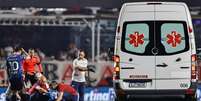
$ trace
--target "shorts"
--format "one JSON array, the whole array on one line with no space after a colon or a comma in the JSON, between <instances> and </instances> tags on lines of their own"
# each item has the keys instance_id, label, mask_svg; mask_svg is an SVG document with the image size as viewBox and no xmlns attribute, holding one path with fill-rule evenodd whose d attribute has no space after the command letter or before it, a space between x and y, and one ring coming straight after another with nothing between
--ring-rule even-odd
<instances>
[{"instance_id":1,"label":"shorts","mask_svg":"<svg viewBox=\"0 0 201 101\"><path fill-rule=\"evenodd\" d=\"M34 85L37 81L35 77L35 75L25 74L25 80L27 83L30 79L31 84Z\"/></svg>"},{"instance_id":2,"label":"shorts","mask_svg":"<svg viewBox=\"0 0 201 101\"><path fill-rule=\"evenodd\" d=\"M19 78L12 78L8 81L10 81L11 87L10 85L11 90L17 90L18 91L23 89L23 80Z\"/></svg>"}]
</instances>

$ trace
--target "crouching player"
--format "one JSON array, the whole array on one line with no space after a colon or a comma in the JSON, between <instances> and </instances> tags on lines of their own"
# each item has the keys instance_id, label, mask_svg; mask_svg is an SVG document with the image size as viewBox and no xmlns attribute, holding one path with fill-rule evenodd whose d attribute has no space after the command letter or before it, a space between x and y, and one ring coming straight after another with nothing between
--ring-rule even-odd
<instances>
[{"instance_id":1,"label":"crouching player","mask_svg":"<svg viewBox=\"0 0 201 101\"><path fill-rule=\"evenodd\" d=\"M6 92L7 97L5 98L10 99L11 97L13 98L17 98L14 100L21 100L21 98L19 94L19 90L20 92L23 88L23 79L24 75L23 77L22 63L24 58L23 57L21 54L22 54L22 52L20 48L18 48L14 49L14 52L9 56L8 56L6 60L7 72L9 80L9 86Z\"/></svg>"},{"instance_id":2,"label":"crouching player","mask_svg":"<svg viewBox=\"0 0 201 101\"><path fill-rule=\"evenodd\" d=\"M35 74L37 81L31 88L31 90L30 88L28 92L31 96L31 101L40 101L38 100L43 101L48 101L49 100L49 96L45 95L49 92L50 87L49 89L49 83L48 85L47 80L45 76L44 77L41 73L37 73Z\"/></svg>"},{"instance_id":3,"label":"crouching player","mask_svg":"<svg viewBox=\"0 0 201 101\"><path fill-rule=\"evenodd\" d=\"M66 98L64 98L64 93L67 93L71 95L72 97L72 101L79 101L79 93L72 87L66 84L62 83L58 83L55 81L54 80L51 84L51 85L53 89L58 91L58 96L56 100L57 101L68 101L68 99Z\"/></svg>"}]
</instances>

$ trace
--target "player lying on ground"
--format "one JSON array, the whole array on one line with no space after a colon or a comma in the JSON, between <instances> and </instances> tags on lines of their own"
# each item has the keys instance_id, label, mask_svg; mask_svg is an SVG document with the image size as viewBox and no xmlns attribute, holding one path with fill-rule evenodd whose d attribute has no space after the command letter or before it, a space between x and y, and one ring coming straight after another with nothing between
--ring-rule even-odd
<instances>
[{"instance_id":1,"label":"player lying on ground","mask_svg":"<svg viewBox=\"0 0 201 101\"><path fill-rule=\"evenodd\" d=\"M46 80L45 76L40 73L36 73L37 82L33 85L31 89L29 89L28 93L30 96L31 101L69 101L69 99L72 99L74 101L78 101L79 97L77 91L72 87L66 84L62 83L58 83L54 81L51 84L51 88L50 88L48 83L47 82L47 78ZM64 93L66 93L72 96L67 96L67 99L66 96L64 96Z\"/></svg>"}]
</instances>

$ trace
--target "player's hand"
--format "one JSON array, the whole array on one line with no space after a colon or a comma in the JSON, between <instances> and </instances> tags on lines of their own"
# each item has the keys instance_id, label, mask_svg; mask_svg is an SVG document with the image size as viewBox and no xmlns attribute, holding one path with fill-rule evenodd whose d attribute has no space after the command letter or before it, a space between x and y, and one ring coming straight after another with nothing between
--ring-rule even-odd
<instances>
[{"instance_id":1,"label":"player's hand","mask_svg":"<svg viewBox=\"0 0 201 101\"><path fill-rule=\"evenodd\" d=\"M25 74L23 74L22 77L25 82Z\"/></svg>"},{"instance_id":2,"label":"player's hand","mask_svg":"<svg viewBox=\"0 0 201 101\"><path fill-rule=\"evenodd\" d=\"M28 55L28 57L27 55L25 59L29 59L32 58Z\"/></svg>"},{"instance_id":3,"label":"player's hand","mask_svg":"<svg viewBox=\"0 0 201 101\"><path fill-rule=\"evenodd\" d=\"M26 55L29 56L29 54L22 48L21 47L22 52Z\"/></svg>"}]
</instances>

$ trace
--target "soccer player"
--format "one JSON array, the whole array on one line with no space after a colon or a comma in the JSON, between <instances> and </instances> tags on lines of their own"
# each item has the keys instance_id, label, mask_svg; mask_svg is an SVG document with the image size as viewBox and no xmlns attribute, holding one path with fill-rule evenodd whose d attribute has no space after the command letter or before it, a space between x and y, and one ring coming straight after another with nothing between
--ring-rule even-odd
<instances>
[{"instance_id":1,"label":"soccer player","mask_svg":"<svg viewBox=\"0 0 201 101\"><path fill-rule=\"evenodd\" d=\"M58 91L58 96L56 100L57 101L66 101L68 100L64 98L64 93L67 93L71 95L72 97L72 101L79 101L79 94L74 88L69 85L62 83L58 83L55 81L54 80L51 84L51 85L53 89Z\"/></svg>"},{"instance_id":2,"label":"soccer player","mask_svg":"<svg viewBox=\"0 0 201 101\"><path fill-rule=\"evenodd\" d=\"M38 72L42 73L42 67L41 62L39 57L35 55L35 50L33 49L29 49L29 53L28 51L27 56L25 59L23 63L23 67L25 76L25 80L26 82L30 81L33 86L34 84L35 83L38 81L35 79L35 74ZM38 68L37 70L35 67L36 65ZM25 52L24 49L23 51Z\"/></svg>"},{"instance_id":3,"label":"soccer player","mask_svg":"<svg viewBox=\"0 0 201 101\"><path fill-rule=\"evenodd\" d=\"M31 101L40 101L38 100L44 101L46 101L50 98L48 97L50 96L46 95L49 91L50 90L49 85L47 82L47 80L45 76L40 73L36 73L37 82L33 85L31 89L30 88L28 92L31 96Z\"/></svg>"},{"instance_id":4,"label":"soccer player","mask_svg":"<svg viewBox=\"0 0 201 101\"><path fill-rule=\"evenodd\" d=\"M20 97L18 92L23 89L23 69L22 64L24 59L22 55L21 56L22 52L20 48L18 48L14 49L14 52L9 56L8 56L6 60L7 72L10 84L9 82L9 86L8 89L6 93L7 93L7 98L9 95L10 94L15 95L18 100L21 100L21 97Z\"/></svg>"},{"instance_id":5,"label":"soccer player","mask_svg":"<svg viewBox=\"0 0 201 101\"><path fill-rule=\"evenodd\" d=\"M79 57L75 59L74 59L73 63L73 67L72 80L72 88L73 86L76 90L77 91L78 91L80 97L79 101L84 101L84 92L86 79L85 78L85 74L88 69L87 67L88 63L88 61L85 57L85 53L82 49L79 53Z\"/></svg>"}]
</instances>

